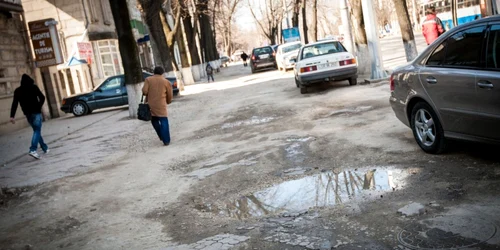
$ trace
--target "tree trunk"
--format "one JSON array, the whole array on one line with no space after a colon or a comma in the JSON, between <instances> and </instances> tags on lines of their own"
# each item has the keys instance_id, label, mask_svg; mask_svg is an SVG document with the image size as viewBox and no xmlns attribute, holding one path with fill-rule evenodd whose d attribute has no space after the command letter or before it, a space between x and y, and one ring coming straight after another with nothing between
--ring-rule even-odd
<instances>
[{"instance_id":1,"label":"tree trunk","mask_svg":"<svg viewBox=\"0 0 500 250\"><path fill-rule=\"evenodd\" d=\"M203 48L204 62L209 62L217 59L215 54L214 56L214 49L215 45L213 44L214 40L213 34L214 35L211 25L210 19L207 13L209 11L208 6L208 0L199 0L197 8L198 8L201 32L201 44Z\"/></svg>"},{"instance_id":2,"label":"tree trunk","mask_svg":"<svg viewBox=\"0 0 500 250\"><path fill-rule=\"evenodd\" d=\"M302 35L304 39L304 44L308 44L308 30L307 26L306 9L306 0L303 0L301 8L302 20Z\"/></svg>"},{"instance_id":3,"label":"tree trunk","mask_svg":"<svg viewBox=\"0 0 500 250\"><path fill-rule=\"evenodd\" d=\"M141 6L144 14L144 18L149 29L150 35L151 40L153 40L156 47L154 50L155 54L155 61L156 65L164 67L165 71L169 72L173 70L172 65L172 59L169 53L167 43L167 39L163 30L161 19L160 17L161 1L149 0L138 0Z\"/></svg>"},{"instance_id":4,"label":"tree trunk","mask_svg":"<svg viewBox=\"0 0 500 250\"><path fill-rule=\"evenodd\" d=\"M171 29L167 21L166 10L162 8L160 17L161 19L164 31L167 37L167 43L171 57L174 59L173 67L179 89L182 90L184 89L184 83L180 68L178 63L175 57L175 39L178 32L179 34L180 24L180 9L178 9L175 17L173 30Z\"/></svg>"},{"instance_id":5,"label":"tree trunk","mask_svg":"<svg viewBox=\"0 0 500 250\"><path fill-rule=\"evenodd\" d=\"M183 18L184 29L190 54L191 64L193 65L197 65L201 63L200 61L199 52L196 43L196 39L198 39L198 37L196 33L197 27L197 25L196 18L194 24L191 23L191 17L192 16L188 15Z\"/></svg>"},{"instance_id":6,"label":"tree trunk","mask_svg":"<svg viewBox=\"0 0 500 250\"><path fill-rule=\"evenodd\" d=\"M319 0L311 0L313 1L313 5L312 6L313 10L312 15L313 13L312 20L312 42L316 42L318 38L318 26L317 9L317 1Z\"/></svg>"},{"instance_id":7,"label":"tree trunk","mask_svg":"<svg viewBox=\"0 0 500 250\"><path fill-rule=\"evenodd\" d=\"M367 39L363 15L362 8L361 0L352 0L350 1L352 8L352 22L355 33L355 43L357 51L358 65L358 75L371 75L371 57L369 52Z\"/></svg>"},{"instance_id":8,"label":"tree trunk","mask_svg":"<svg viewBox=\"0 0 500 250\"><path fill-rule=\"evenodd\" d=\"M292 27L299 27L299 19L300 5L300 1L302 0L295 0L293 8L292 25Z\"/></svg>"},{"instance_id":9,"label":"tree trunk","mask_svg":"<svg viewBox=\"0 0 500 250\"><path fill-rule=\"evenodd\" d=\"M122 6L127 6L127 0L109 0L112 13L118 38L120 53L125 74L125 82L127 86L128 95L129 109L129 116L132 118L137 118L137 113L139 101L142 94L140 87L143 81L141 66L137 47L135 39L133 35L128 8Z\"/></svg>"},{"instance_id":10,"label":"tree trunk","mask_svg":"<svg viewBox=\"0 0 500 250\"><path fill-rule=\"evenodd\" d=\"M402 38L405 50L407 61L411 61L418 55L416 47L416 44L412 27L407 7L405 0L393 0L394 2L396 12L398 16L399 25L401 30Z\"/></svg>"}]
</instances>

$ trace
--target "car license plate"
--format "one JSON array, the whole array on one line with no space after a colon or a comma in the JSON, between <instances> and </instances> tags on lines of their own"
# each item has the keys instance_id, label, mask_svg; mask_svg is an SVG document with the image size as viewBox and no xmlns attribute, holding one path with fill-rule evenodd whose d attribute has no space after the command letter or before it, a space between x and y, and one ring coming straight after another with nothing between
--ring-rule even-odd
<instances>
[{"instance_id":1,"label":"car license plate","mask_svg":"<svg viewBox=\"0 0 500 250\"><path fill-rule=\"evenodd\" d=\"M339 65L339 63L337 62L328 62L330 63L326 63L318 65L318 68L327 68L338 67Z\"/></svg>"},{"instance_id":2,"label":"car license plate","mask_svg":"<svg viewBox=\"0 0 500 250\"><path fill-rule=\"evenodd\" d=\"M259 59L266 59L270 56L266 54L258 56L261 58Z\"/></svg>"}]
</instances>

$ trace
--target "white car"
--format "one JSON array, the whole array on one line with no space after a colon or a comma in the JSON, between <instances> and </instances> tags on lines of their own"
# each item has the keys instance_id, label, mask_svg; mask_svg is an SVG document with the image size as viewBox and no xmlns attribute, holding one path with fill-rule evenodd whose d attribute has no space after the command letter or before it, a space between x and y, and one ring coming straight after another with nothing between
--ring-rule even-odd
<instances>
[{"instance_id":1,"label":"white car","mask_svg":"<svg viewBox=\"0 0 500 250\"><path fill-rule=\"evenodd\" d=\"M276 53L276 57L277 65L279 70L285 70L292 69L294 65L293 59L297 59L296 58L301 46L302 46L301 42L293 42L289 43L283 44L279 46Z\"/></svg>"},{"instance_id":2,"label":"white car","mask_svg":"<svg viewBox=\"0 0 500 250\"><path fill-rule=\"evenodd\" d=\"M354 56L346 50L342 44L338 41L330 40L307 44L301 48L298 54L294 70L296 86L300 89L301 94L307 93L307 87L315 83L327 81L335 81L348 80L350 85L357 85L357 62Z\"/></svg>"}]
</instances>

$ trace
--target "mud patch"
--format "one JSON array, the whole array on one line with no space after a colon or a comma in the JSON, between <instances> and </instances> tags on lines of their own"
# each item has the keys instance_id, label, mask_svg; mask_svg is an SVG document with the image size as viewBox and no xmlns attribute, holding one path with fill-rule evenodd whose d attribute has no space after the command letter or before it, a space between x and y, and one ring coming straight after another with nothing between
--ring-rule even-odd
<instances>
[{"instance_id":1,"label":"mud patch","mask_svg":"<svg viewBox=\"0 0 500 250\"><path fill-rule=\"evenodd\" d=\"M15 200L19 199L22 194L28 191L28 187L22 187L18 188L0 188L0 208L9 206L10 203Z\"/></svg>"},{"instance_id":2,"label":"mud patch","mask_svg":"<svg viewBox=\"0 0 500 250\"><path fill-rule=\"evenodd\" d=\"M441 216L443 217L432 218L408 225L398 235L398 241L406 247L413 249L454 249L474 247L486 242L494 236L497 232L497 227L489 221L476 217L450 216Z\"/></svg>"},{"instance_id":3,"label":"mud patch","mask_svg":"<svg viewBox=\"0 0 500 250\"><path fill-rule=\"evenodd\" d=\"M299 213L314 208L328 207L340 204L360 200L368 200L386 192L394 190L402 185L406 175L404 171L385 168L368 170L348 170L322 173L295 180L287 181L257 192L226 203L224 207L216 207L211 204L203 206L202 212L212 212L224 216L241 219L265 216L275 214L282 214Z\"/></svg>"},{"instance_id":4,"label":"mud patch","mask_svg":"<svg viewBox=\"0 0 500 250\"><path fill-rule=\"evenodd\" d=\"M254 165L258 162L256 161L257 157L251 157L249 158L240 160L240 161L234 163L228 164L219 165L210 167L204 167L184 175L184 177L191 177L195 178L202 179L206 178L219 172L236 166L250 166Z\"/></svg>"},{"instance_id":5,"label":"mud patch","mask_svg":"<svg viewBox=\"0 0 500 250\"><path fill-rule=\"evenodd\" d=\"M77 219L70 216L67 216L67 217L58 221L53 224L46 227L41 228L42 232L46 237L46 239L50 239L50 241L54 240L62 236L70 233L71 231L76 230L83 224L86 222L82 222Z\"/></svg>"}]
</instances>

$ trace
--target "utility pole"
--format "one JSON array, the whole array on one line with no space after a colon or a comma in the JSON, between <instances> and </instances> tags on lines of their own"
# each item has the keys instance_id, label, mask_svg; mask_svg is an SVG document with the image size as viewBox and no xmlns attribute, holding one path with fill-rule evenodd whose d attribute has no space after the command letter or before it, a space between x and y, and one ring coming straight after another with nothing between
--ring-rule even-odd
<instances>
[{"instance_id":1,"label":"utility pole","mask_svg":"<svg viewBox=\"0 0 500 250\"><path fill-rule=\"evenodd\" d=\"M368 43L369 50L371 55L371 79L379 79L386 78L387 74L384 69L381 55L379 39L377 25L377 19L372 0L362 0L362 7L365 26Z\"/></svg>"},{"instance_id":2,"label":"utility pole","mask_svg":"<svg viewBox=\"0 0 500 250\"><path fill-rule=\"evenodd\" d=\"M340 0L340 6L342 25L342 32L344 35L344 39L343 43L345 47L347 47L348 51L354 54L355 50L354 48L355 48L353 41L352 33L352 29L350 20L350 16L348 6L348 0Z\"/></svg>"}]
</instances>

